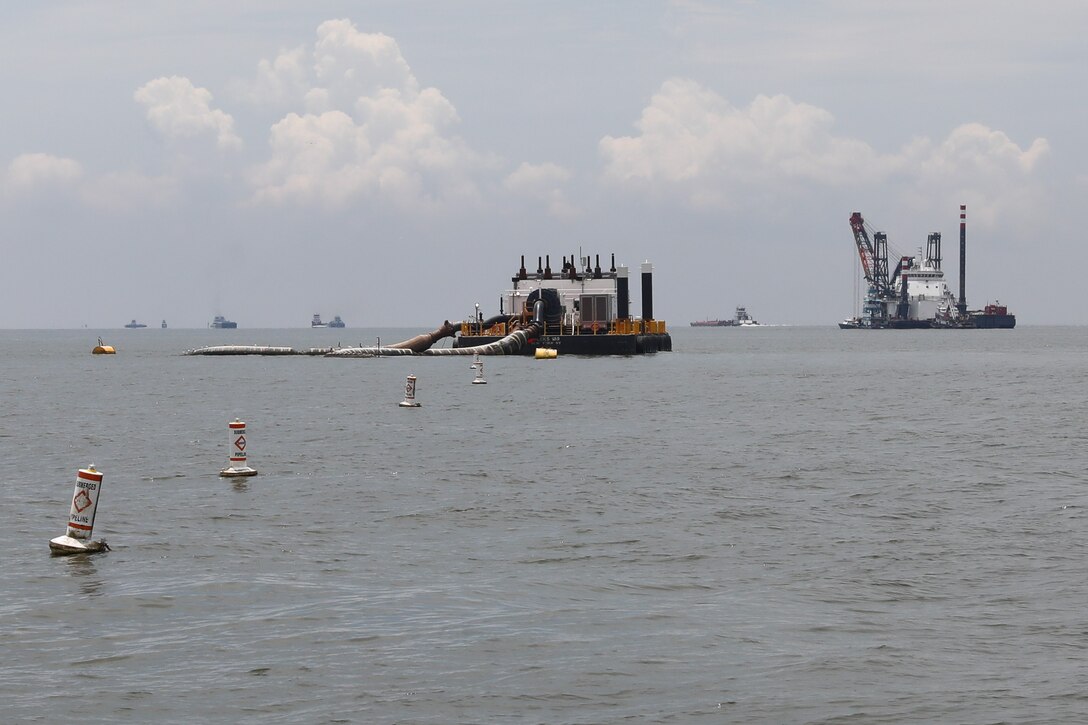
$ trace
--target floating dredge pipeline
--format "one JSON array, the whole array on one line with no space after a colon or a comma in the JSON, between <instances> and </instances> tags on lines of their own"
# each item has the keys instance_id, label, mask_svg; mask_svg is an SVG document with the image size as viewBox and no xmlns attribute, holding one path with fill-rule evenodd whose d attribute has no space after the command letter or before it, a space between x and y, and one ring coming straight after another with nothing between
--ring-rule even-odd
<instances>
[{"instance_id":1,"label":"floating dredge pipeline","mask_svg":"<svg viewBox=\"0 0 1088 725\"><path fill-rule=\"evenodd\" d=\"M422 334L401 342L385 346L337 348L312 348L297 351L292 347L231 345L206 347L185 351L185 355L265 355L269 356L302 355L333 357L373 357L427 355L455 356L474 355L517 355L527 344L530 339L539 335L542 328L543 302L537 301L534 310L534 321L526 327L517 330L496 341L471 347L433 348L433 344L446 337L453 337L461 325L446 321L433 332Z\"/></svg>"}]
</instances>

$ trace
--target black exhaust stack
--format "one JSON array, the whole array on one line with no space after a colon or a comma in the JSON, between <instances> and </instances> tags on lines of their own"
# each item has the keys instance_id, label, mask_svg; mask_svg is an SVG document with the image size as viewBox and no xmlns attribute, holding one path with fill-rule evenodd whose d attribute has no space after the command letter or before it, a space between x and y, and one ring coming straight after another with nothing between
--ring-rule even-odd
<instances>
[{"instance_id":1,"label":"black exhaust stack","mask_svg":"<svg viewBox=\"0 0 1088 725\"><path fill-rule=\"evenodd\" d=\"M653 270L652 264L647 261L641 265L642 289L642 320L653 320L652 274Z\"/></svg>"},{"instance_id":2,"label":"black exhaust stack","mask_svg":"<svg viewBox=\"0 0 1088 725\"><path fill-rule=\"evenodd\" d=\"M967 311L965 292L966 241L965 221L966 215L966 205L961 204L960 209L960 250L959 273L959 298L957 306L960 316L965 316Z\"/></svg>"},{"instance_id":3,"label":"black exhaust stack","mask_svg":"<svg viewBox=\"0 0 1088 725\"><path fill-rule=\"evenodd\" d=\"M617 271L617 318L626 320L630 318L629 303L628 268L625 266L620 266Z\"/></svg>"}]
</instances>

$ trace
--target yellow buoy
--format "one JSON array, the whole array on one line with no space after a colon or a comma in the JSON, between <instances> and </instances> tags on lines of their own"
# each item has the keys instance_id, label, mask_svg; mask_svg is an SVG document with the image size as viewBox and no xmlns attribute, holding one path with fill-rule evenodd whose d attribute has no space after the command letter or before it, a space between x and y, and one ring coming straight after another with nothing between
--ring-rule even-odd
<instances>
[{"instance_id":1,"label":"yellow buoy","mask_svg":"<svg viewBox=\"0 0 1088 725\"><path fill-rule=\"evenodd\" d=\"M105 345L100 336L98 339L98 345L92 350L92 354L115 354L116 352L114 346Z\"/></svg>"},{"instance_id":2,"label":"yellow buoy","mask_svg":"<svg viewBox=\"0 0 1088 725\"><path fill-rule=\"evenodd\" d=\"M557 358L558 350L551 348L537 348L535 351L535 359L552 359Z\"/></svg>"}]
</instances>

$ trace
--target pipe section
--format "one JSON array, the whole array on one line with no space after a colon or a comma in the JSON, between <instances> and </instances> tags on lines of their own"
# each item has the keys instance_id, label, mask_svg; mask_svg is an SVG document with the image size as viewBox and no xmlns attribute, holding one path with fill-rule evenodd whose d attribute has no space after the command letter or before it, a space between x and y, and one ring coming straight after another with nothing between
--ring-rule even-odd
<instances>
[{"instance_id":1,"label":"pipe section","mask_svg":"<svg viewBox=\"0 0 1088 725\"><path fill-rule=\"evenodd\" d=\"M428 349L439 340L446 337L453 337L456 333L457 329L447 320L438 328L432 332L419 335L408 340L390 345L389 347L393 349L406 349L416 352L422 352Z\"/></svg>"},{"instance_id":2,"label":"pipe section","mask_svg":"<svg viewBox=\"0 0 1088 725\"><path fill-rule=\"evenodd\" d=\"M530 338L538 336L541 332L542 326L535 322L528 327L517 330L503 338L494 342L477 346L458 348L439 348L429 349L420 354L435 356L473 355L508 355L517 354L527 343Z\"/></svg>"}]
</instances>

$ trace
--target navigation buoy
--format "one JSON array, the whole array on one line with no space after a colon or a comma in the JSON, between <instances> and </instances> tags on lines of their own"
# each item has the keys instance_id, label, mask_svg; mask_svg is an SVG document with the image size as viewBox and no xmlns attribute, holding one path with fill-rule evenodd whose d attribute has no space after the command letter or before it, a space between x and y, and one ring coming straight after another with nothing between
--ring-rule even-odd
<instances>
[{"instance_id":1,"label":"navigation buoy","mask_svg":"<svg viewBox=\"0 0 1088 725\"><path fill-rule=\"evenodd\" d=\"M558 350L551 348L544 348L540 347L535 350L534 355L535 359L553 359L557 358Z\"/></svg>"},{"instance_id":2,"label":"navigation buoy","mask_svg":"<svg viewBox=\"0 0 1088 725\"><path fill-rule=\"evenodd\" d=\"M109 345L105 345L101 337L98 337L98 345L92 349L92 354L115 354L116 352L114 347Z\"/></svg>"},{"instance_id":3,"label":"navigation buoy","mask_svg":"<svg viewBox=\"0 0 1088 725\"><path fill-rule=\"evenodd\" d=\"M475 369L482 364L480 356L478 352L475 353L473 362L470 365L470 369Z\"/></svg>"},{"instance_id":4,"label":"navigation buoy","mask_svg":"<svg viewBox=\"0 0 1088 725\"><path fill-rule=\"evenodd\" d=\"M477 356L474 366L476 370L475 378L472 380L472 384L486 384L487 382L484 378L483 374L484 362Z\"/></svg>"},{"instance_id":5,"label":"navigation buoy","mask_svg":"<svg viewBox=\"0 0 1088 725\"><path fill-rule=\"evenodd\" d=\"M399 403L399 407L413 408L417 407L421 407L421 404L415 400L416 376L412 375L408 375L406 380L405 389L405 399Z\"/></svg>"},{"instance_id":6,"label":"navigation buoy","mask_svg":"<svg viewBox=\"0 0 1088 725\"><path fill-rule=\"evenodd\" d=\"M50 551L56 555L64 555L84 553L93 553L110 550L105 540L91 541L94 522L103 476L93 464L87 468L78 470L75 488L70 511L69 520L65 535L52 539L49 543Z\"/></svg>"},{"instance_id":7,"label":"navigation buoy","mask_svg":"<svg viewBox=\"0 0 1088 725\"><path fill-rule=\"evenodd\" d=\"M228 454L230 463L228 467L221 470L219 475L223 477L240 477L257 475L258 471L247 466L247 450L246 423L237 419L229 424L229 433Z\"/></svg>"}]
</instances>

